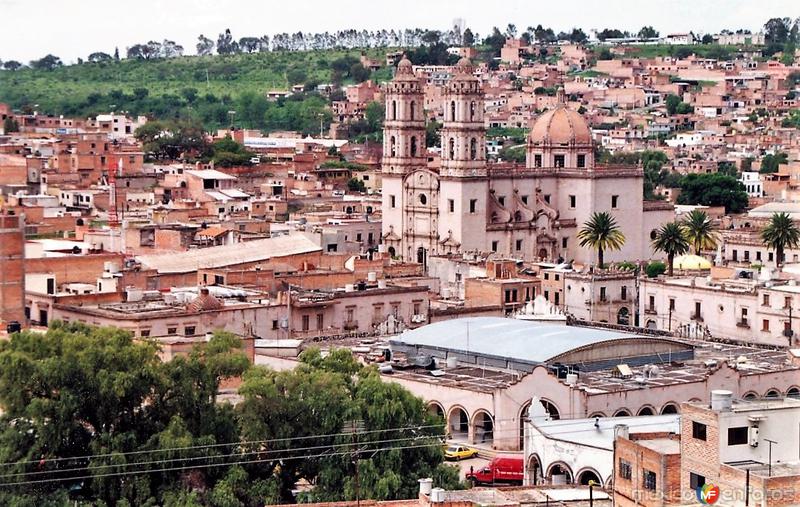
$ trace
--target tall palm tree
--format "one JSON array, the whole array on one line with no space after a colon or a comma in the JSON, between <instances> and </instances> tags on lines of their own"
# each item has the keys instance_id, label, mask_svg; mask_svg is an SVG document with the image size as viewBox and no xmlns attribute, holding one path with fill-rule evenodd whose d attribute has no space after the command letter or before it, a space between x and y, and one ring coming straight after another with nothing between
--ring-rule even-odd
<instances>
[{"instance_id":1,"label":"tall palm tree","mask_svg":"<svg viewBox=\"0 0 800 507\"><path fill-rule=\"evenodd\" d=\"M584 247L589 246L598 250L598 266L603 267L604 253L605 250L617 250L621 249L625 242L625 238L618 226L615 219L607 212L595 212L585 224L579 232L577 236L580 241L580 245Z\"/></svg>"},{"instance_id":2,"label":"tall palm tree","mask_svg":"<svg viewBox=\"0 0 800 507\"><path fill-rule=\"evenodd\" d=\"M668 264L668 272L669 276L673 276L673 262L676 255L682 255L688 252L690 247L689 242L687 239L685 229L683 225L676 221L664 224L658 231L655 239L652 243L653 248L667 254Z\"/></svg>"},{"instance_id":3,"label":"tall palm tree","mask_svg":"<svg viewBox=\"0 0 800 507\"><path fill-rule=\"evenodd\" d=\"M698 210L692 210L683 221L686 237L693 247L695 255L699 255L703 249L712 249L716 247L717 241L717 236L713 229L712 223L710 218L705 211Z\"/></svg>"},{"instance_id":4,"label":"tall palm tree","mask_svg":"<svg viewBox=\"0 0 800 507\"><path fill-rule=\"evenodd\" d=\"M794 223L788 213L783 212L772 215L768 224L764 228L761 233L762 239L766 245L776 250L776 266L780 266L782 262L785 248L788 247L792 248L797 247L800 242L800 230Z\"/></svg>"}]
</instances>

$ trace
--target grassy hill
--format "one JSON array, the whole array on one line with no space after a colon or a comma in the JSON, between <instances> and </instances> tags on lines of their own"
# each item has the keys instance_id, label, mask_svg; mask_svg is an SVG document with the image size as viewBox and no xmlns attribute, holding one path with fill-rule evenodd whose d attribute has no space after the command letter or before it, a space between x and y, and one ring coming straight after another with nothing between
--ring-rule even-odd
<instances>
[{"instance_id":1,"label":"grassy hill","mask_svg":"<svg viewBox=\"0 0 800 507\"><path fill-rule=\"evenodd\" d=\"M26 68L13 72L0 70L0 101L19 109L32 108L45 113L69 116L88 116L114 109L163 117L197 117L211 127L227 122L227 110L237 110L237 124L258 128L292 128L291 122L278 119L277 123L266 118L269 109L278 109L277 103L266 103L263 96L268 90L287 89L293 83L314 84L331 81L336 60L357 61L361 50L329 50L312 52L274 52L230 55L196 56L154 60L124 60L105 63L86 63L61 67L50 71ZM305 94L292 100L313 109L325 101L313 94ZM372 73L371 78L381 81L391 77L390 69L384 68ZM367 50L371 57L382 60L387 49ZM344 83L353 81L346 72L340 76ZM318 130L318 110L313 115Z\"/></svg>"}]
</instances>

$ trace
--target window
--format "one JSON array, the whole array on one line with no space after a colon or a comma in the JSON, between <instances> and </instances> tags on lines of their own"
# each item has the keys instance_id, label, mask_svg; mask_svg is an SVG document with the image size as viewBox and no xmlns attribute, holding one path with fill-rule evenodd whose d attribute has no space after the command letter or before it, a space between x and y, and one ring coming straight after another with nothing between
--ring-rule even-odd
<instances>
[{"instance_id":1,"label":"window","mask_svg":"<svg viewBox=\"0 0 800 507\"><path fill-rule=\"evenodd\" d=\"M568 244L568 238L564 237L561 241L561 245L562 249L566 249Z\"/></svg>"},{"instance_id":2,"label":"window","mask_svg":"<svg viewBox=\"0 0 800 507\"><path fill-rule=\"evenodd\" d=\"M645 469L643 475L643 485L644 489L649 490L656 490L656 473Z\"/></svg>"},{"instance_id":3,"label":"window","mask_svg":"<svg viewBox=\"0 0 800 507\"><path fill-rule=\"evenodd\" d=\"M523 240L519 239L517 239L515 243L515 246L517 251L521 251L522 249L523 244Z\"/></svg>"},{"instance_id":4,"label":"window","mask_svg":"<svg viewBox=\"0 0 800 507\"><path fill-rule=\"evenodd\" d=\"M626 286L622 286L620 292L620 296L622 300L626 300L627 298L627 288Z\"/></svg>"},{"instance_id":5,"label":"window","mask_svg":"<svg viewBox=\"0 0 800 507\"><path fill-rule=\"evenodd\" d=\"M168 336L175 335L177 332L177 327L168 327L167 330L167 334Z\"/></svg>"},{"instance_id":6,"label":"window","mask_svg":"<svg viewBox=\"0 0 800 507\"><path fill-rule=\"evenodd\" d=\"M707 426L704 424L696 421L692 421L692 437L696 439L705 441L707 433Z\"/></svg>"},{"instance_id":7,"label":"window","mask_svg":"<svg viewBox=\"0 0 800 507\"><path fill-rule=\"evenodd\" d=\"M761 261L762 259L762 253L759 251L757 251L756 254L756 259L757 261Z\"/></svg>"},{"instance_id":8,"label":"window","mask_svg":"<svg viewBox=\"0 0 800 507\"><path fill-rule=\"evenodd\" d=\"M195 326L185 326L184 331L184 336L191 336L195 335Z\"/></svg>"},{"instance_id":9,"label":"window","mask_svg":"<svg viewBox=\"0 0 800 507\"><path fill-rule=\"evenodd\" d=\"M448 199L448 209L450 213L454 213L455 206L454 201L453 199Z\"/></svg>"},{"instance_id":10,"label":"window","mask_svg":"<svg viewBox=\"0 0 800 507\"><path fill-rule=\"evenodd\" d=\"M545 195L544 196L544 201L549 204L550 204L550 196L551 195L547 194Z\"/></svg>"},{"instance_id":11,"label":"window","mask_svg":"<svg viewBox=\"0 0 800 507\"><path fill-rule=\"evenodd\" d=\"M528 203L528 196L526 195L524 195L520 197L520 198L523 204L527 205Z\"/></svg>"},{"instance_id":12,"label":"window","mask_svg":"<svg viewBox=\"0 0 800 507\"><path fill-rule=\"evenodd\" d=\"M144 329L140 331L140 336L143 337L149 337L150 335L150 330L148 329Z\"/></svg>"},{"instance_id":13,"label":"window","mask_svg":"<svg viewBox=\"0 0 800 507\"><path fill-rule=\"evenodd\" d=\"M421 303L417 302L414 302L413 305L413 312L415 315L419 315L421 312Z\"/></svg>"},{"instance_id":14,"label":"window","mask_svg":"<svg viewBox=\"0 0 800 507\"><path fill-rule=\"evenodd\" d=\"M583 154L579 154L577 157L577 167L580 168L585 168L586 166L586 156Z\"/></svg>"},{"instance_id":15,"label":"window","mask_svg":"<svg viewBox=\"0 0 800 507\"><path fill-rule=\"evenodd\" d=\"M426 205L427 203L427 196L424 194L419 194L418 200L421 205Z\"/></svg>"},{"instance_id":16,"label":"window","mask_svg":"<svg viewBox=\"0 0 800 507\"><path fill-rule=\"evenodd\" d=\"M728 446L739 445L743 445L748 443L748 429L747 425L742 427L734 427L728 428Z\"/></svg>"},{"instance_id":17,"label":"window","mask_svg":"<svg viewBox=\"0 0 800 507\"><path fill-rule=\"evenodd\" d=\"M497 198L500 205L503 206L505 205L505 197L503 196L498 196Z\"/></svg>"},{"instance_id":18,"label":"window","mask_svg":"<svg viewBox=\"0 0 800 507\"><path fill-rule=\"evenodd\" d=\"M469 212L472 213L476 213L477 207L477 199L471 199L469 203Z\"/></svg>"},{"instance_id":19,"label":"window","mask_svg":"<svg viewBox=\"0 0 800 507\"><path fill-rule=\"evenodd\" d=\"M600 287L600 301L606 301L607 297L606 296L606 287Z\"/></svg>"},{"instance_id":20,"label":"window","mask_svg":"<svg viewBox=\"0 0 800 507\"><path fill-rule=\"evenodd\" d=\"M449 143L449 159L454 161L455 157L455 142L454 138L450 138Z\"/></svg>"},{"instance_id":21,"label":"window","mask_svg":"<svg viewBox=\"0 0 800 507\"><path fill-rule=\"evenodd\" d=\"M554 291L554 303L555 305L559 305L560 303L559 301L560 297L560 293L556 291L555 293Z\"/></svg>"},{"instance_id":22,"label":"window","mask_svg":"<svg viewBox=\"0 0 800 507\"><path fill-rule=\"evenodd\" d=\"M549 273L544 273L544 280L549 280Z\"/></svg>"},{"instance_id":23,"label":"window","mask_svg":"<svg viewBox=\"0 0 800 507\"><path fill-rule=\"evenodd\" d=\"M773 252L768 252L768 261L771 262L774 260L774 256Z\"/></svg>"},{"instance_id":24,"label":"window","mask_svg":"<svg viewBox=\"0 0 800 507\"><path fill-rule=\"evenodd\" d=\"M273 319L275 320L272 320L272 330L277 330L279 326L279 322L277 319Z\"/></svg>"},{"instance_id":25,"label":"window","mask_svg":"<svg viewBox=\"0 0 800 507\"><path fill-rule=\"evenodd\" d=\"M734 249L732 253L732 259L733 261L737 261L738 259L738 250Z\"/></svg>"},{"instance_id":26,"label":"window","mask_svg":"<svg viewBox=\"0 0 800 507\"><path fill-rule=\"evenodd\" d=\"M655 296L653 295L649 295L648 302L648 309L651 311L655 311Z\"/></svg>"},{"instance_id":27,"label":"window","mask_svg":"<svg viewBox=\"0 0 800 507\"><path fill-rule=\"evenodd\" d=\"M491 245L491 249L493 252L497 252L498 250L498 245L499 245L498 241L492 241Z\"/></svg>"},{"instance_id":28,"label":"window","mask_svg":"<svg viewBox=\"0 0 800 507\"><path fill-rule=\"evenodd\" d=\"M362 233L357 233L356 237L356 241L359 242L363 241L362 240Z\"/></svg>"},{"instance_id":29,"label":"window","mask_svg":"<svg viewBox=\"0 0 800 507\"><path fill-rule=\"evenodd\" d=\"M450 117L451 121L455 121L456 111L456 105L455 101L451 101L450 108Z\"/></svg>"},{"instance_id":30,"label":"window","mask_svg":"<svg viewBox=\"0 0 800 507\"><path fill-rule=\"evenodd\" d=\"M620 474L618 474L620 478L630 480L632 476L632 468L631 463L621 458L619 460L619 465L618 469Z\"/></svg>"},{"instance_id":31,"label":"window","mask_svg":"<svg viewBox=\"0 0 800 507\"><path fill-rule=\"evenodd\" d=\"M789 309L791 306L791 299L793 299L789 296L785 296L784 299L784 309Z\"/></svg>"},{"instance_id":32,"label":"window","mask_svg":"<svg viewBox=\"0 0 800 507\"><path fill-rule=\"evenodd\" d=\"M416 136L412 136L411 139L410 148L412 158L417 156L417 140ZM363 178L366 179L366 176Z\"/></svg>"},{"instance_id":33,"label":"window","mask_svg":"<svg viewBox=\"0 0 800 507\"><path fill-rule=\"evenodd\" d=\"M397 105L396 101L393 100L391 104L392 115L392 119L394 120L397 119Z\"/></svg>"},{"instance_id":34,"label":"window","mask_svg":"<svg viewBox=\"0 0 800 507\"><path fill-rule=\"evenodd\" d=\"M415 119L416 114L415 113L416 109L416 105L415 101L411 101L410 106L410 118L411 120Z\"/></svg>"},{"instance_id":35,"label":"window","mask_svg":"<svg viewBox=\"0 0 800 507\"><path fill-rule=\"evenodd\" d=\"M676 307L675 306L675 300L674 298L670 298L669 301L669 309L670 311L674 311Z\"/></svg>"},{"instance_id":36,"label":"window","mask_svg":"<svg viewBox=\"0 0 800 507\"><path fill-rule=\"evenodd\" d=\"M316 329L318 330L322 330L324 326L324 316L321 312L316 315Z\"/></svg>"},{"instance_id":37,"label":"window","mask_svg":"<svg viewBox=\"0 0 800 507\"><path fill-rule=\"evenodd\" d=\"M472 160L476 160L477 156L477 142L476 138L472 137L470 141L470 159Z\"/></svg>"},{"instance_id":38,"label":"window","mask_svg":"<svg viewBox=\"0 0 800 507\"><path fill-rule=\"evenodd\" d=\"M396 199L395 195L391 195L389 196L390 200L390 206L391 208L395 208L396 206Z\"/></svg>"},{"instance_id":39,"label":"window","mask_svg":"<svg viewBox=\"0 0 800 507\"><path fill-rule=\"evenodd\" d=\"M618 205L618 201L619 197L618 195L612 195L611 198L611 205L612 209L617 209Z\"/></svg>"},{"instance_id":40,"label":"window","mask_svg":"<svg viewBox=\"0 0 800 507\"><path fill-rule=\"evenodd\" d=\"M570 208L573 209L577 208L576 207L576 196L574 195L569 195Z\"/></svg>"},{"instance_id":41,"label":"window","mask_svg":"<svg viewBox=\"0 0 800 507\"><path fill-rule=\"evenodd\" d=\"M542 156L541 154L537 154L535 155L534 156L534 166L538 168L542 167Z\"/></svg>"},{"instance_id":42,"label":"window","mask_svg":"<svg viewBox=\"0 0 800 507\"><path fill-rule=\"evenodd\" d=\"M704 476L691 472L690 473L690 488L694 490L705 485L706 481Z\"/></svg>"},{"instance_id":43,"label":"window","mask_svg":"<svg viewBox=\"0 0 800 507\"><path fill-rule=\"evenodd\" d=\"M749 250L745 250L744 253L744 261L746 261L746 262L750 260L750 252Z\"/></svg>"},{"instance_id":44,"label":"window","mask_svg":"<svg viewBox=\"0 0 800 507\"><path fill-rule=\"evenodd\" d=\"M565 165L565 155L561 154L563 155L554 155L554 166L557 168L563 168Z\"/></svg>"},{"instance_id":45,"label":"window","mask_svg":"<svg viewBox=\"0 0 800 507\"><path fill-rule=\"evenodd\" d=\"M770 331L770 324L768 319L763 319L762 322L762 331L766 332Z\"/></svg>"},{"instance_id":46,"label":"window","mask_svg":"<svg viewBox=\"0 0 800 507\"><path fill-rule=\"evenodd\" d=\"M396 154L396 140L394 136L390 136L390 156L395 158Z\"/></svg>"}]
</instances>

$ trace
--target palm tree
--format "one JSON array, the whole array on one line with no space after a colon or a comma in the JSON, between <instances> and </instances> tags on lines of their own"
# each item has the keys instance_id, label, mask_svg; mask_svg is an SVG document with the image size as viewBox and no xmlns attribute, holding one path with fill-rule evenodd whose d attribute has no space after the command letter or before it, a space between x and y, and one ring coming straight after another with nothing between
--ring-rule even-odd
<instances>
[{"instance_id":1,"label":"palm tree","mask_svg":"<svg viewBox=\"0 0 800 507\"><path fill-rule=\"evenodd\" d=\"M598 255L598 264L602 268L604 259L603 254L605 250L617 250L621 249L625 242L625 238L618 226L615 219L607 212L595 212L584 225L577 235L581 246L590 246L597 249Z\"/></svg>"},{"instance_id":2,"label":"palm tree","mask_svg":"<svg viewBox=\"0 0 800 507\"><path fill-rule=\"evenodd\" d=\"M652 243L653 248L667 254L668 264L668 272L669 276L673 276L673 262L676 255L682 255L689 251L690 246L686 234L684 226L676 221L664 224L658 231L655 239Z\"/></svg>"},{"instance_id":3,"label":"palm tree","mask_svg":"<svg viewBox=\"0 0 800 507\"><path fill-rule=\"evenodd\" d=\"M698 210L692 210L683 221L686 237L693 247L695 255L699 255L703 249L712 249L716 247L717 241L717 236L713 229L711 220L705 211Z\"/></svg>"},{"instance_id":4,"label":"palm tree","mask_svg":"<svg viewBox=\"0 0 800 507\"><path fill-rule=\"evenodd\" d=\"M782 262L785 248L788 247L792 248L797 247L800 242L800 230L794 223L788 213L783 212L772 215L768 224L764 228L761 233L762 239L766 245L776 250L776 266L780 266Z\"/></svg>"}]
</instances>

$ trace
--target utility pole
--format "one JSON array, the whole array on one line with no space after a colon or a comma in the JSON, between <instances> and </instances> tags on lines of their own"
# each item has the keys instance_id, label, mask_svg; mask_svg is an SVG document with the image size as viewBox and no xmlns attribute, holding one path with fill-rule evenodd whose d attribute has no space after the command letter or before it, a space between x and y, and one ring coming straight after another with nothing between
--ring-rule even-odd
<instances>
[{"instance_id":1,"label":"utility pole","mask_svg":"<svg viewBox=\"0 0 800 507\"><path fill-rule=\"evenodd\" d=\"M773 440L764 438L764 440L769 443L768 458L768 476L771 477L772 463L772 446L773 444L777 444L777 442Z\"/></svg>"}]
</instances>

